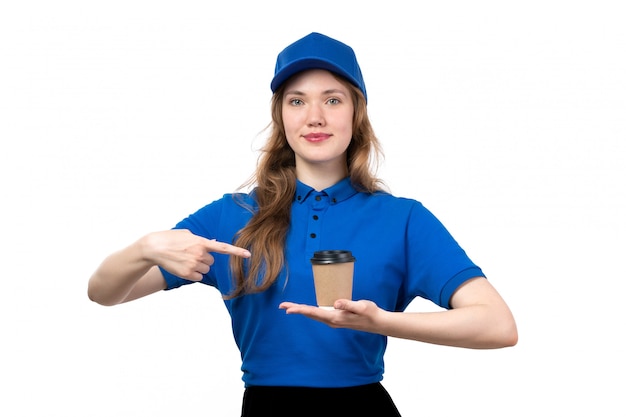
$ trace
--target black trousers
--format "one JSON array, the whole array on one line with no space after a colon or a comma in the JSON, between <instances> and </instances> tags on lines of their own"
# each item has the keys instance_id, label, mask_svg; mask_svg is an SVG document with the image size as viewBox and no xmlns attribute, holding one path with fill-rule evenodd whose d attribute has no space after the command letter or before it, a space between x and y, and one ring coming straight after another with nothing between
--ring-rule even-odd
<instances>
[{"instance_id":1,"label":"black trousers","mask_svg":"<svg viewBox=\"0 0 626 417\"><path fill-rule=\"evenodd\" d=\"M343 417L360 415L370 417L400 417L400 414L386 389L379 383L353 387L339 388L278 387L274 386L254 386L246 388L243 396L242 417L263 417L304 416Z\"/></svg>"}]
</instances>

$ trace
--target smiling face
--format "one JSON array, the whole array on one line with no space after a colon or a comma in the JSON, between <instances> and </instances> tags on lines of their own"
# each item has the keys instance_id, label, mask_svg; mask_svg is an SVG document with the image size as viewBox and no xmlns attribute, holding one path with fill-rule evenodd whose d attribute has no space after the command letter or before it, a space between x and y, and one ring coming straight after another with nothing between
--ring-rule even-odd
<instances>
[{"instance_id":1,"label":"smiling face","mask_svg":"<svg viewBox=\"0 0 626 417\"><path fill-rule=\"evenodd\" d=\"M306 176L317 178L321 176L334 179L338 181L347 175L346 151L352 139L352 124L354 112L354 106L349 88L328 71L315 69L302 72L288 81L285 86L282 105L282 116L286 137L289 145L295 154L297 175L301 179Z\"/></svg>"}]
</instances>

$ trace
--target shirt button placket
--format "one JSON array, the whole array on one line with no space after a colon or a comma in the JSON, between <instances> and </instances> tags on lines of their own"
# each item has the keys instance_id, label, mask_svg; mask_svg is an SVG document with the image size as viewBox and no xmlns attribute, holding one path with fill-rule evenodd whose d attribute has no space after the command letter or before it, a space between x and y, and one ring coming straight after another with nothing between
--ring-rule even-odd
<instances>
[{"instance_id":1,"label":"shirt button placket","mask_svg":"<svg viewBox=\"0 0 626 417\"><path fill-rule=\"evenodd\" d=\"M320 250L320 220L322 213L328 206L328 198L325 194L321 193L314 196L312 200L311 209L308 221L307 252L310 252Z\"/></svg>"}]
</instances>

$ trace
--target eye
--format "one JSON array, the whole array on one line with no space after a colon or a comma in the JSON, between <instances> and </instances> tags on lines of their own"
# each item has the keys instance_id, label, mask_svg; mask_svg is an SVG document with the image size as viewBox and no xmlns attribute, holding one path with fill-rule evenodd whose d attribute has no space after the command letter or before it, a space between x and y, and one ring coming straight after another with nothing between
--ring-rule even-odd
<instances>
[{"instance_id":1,"label":"eye","mask_svg":"<svg viewBox=\"0 0 626 417\"><path fill-rule=\"evenodd\" d=\"M329 98L327 101L327 103L333 105L339 104L342 102L339 99L335 98Z\"/></svg>"},{"instance_id":2,"label":"eye","mask_svg":"<svg viewBox=\"0 0 626 417\"><path fill-rule=\"evenodd\" d=\"M288 101L290 105L295 106L300 106L304 103L303 102L301 99L297 98L292 98Z\"/></svg>"}]
</instances>

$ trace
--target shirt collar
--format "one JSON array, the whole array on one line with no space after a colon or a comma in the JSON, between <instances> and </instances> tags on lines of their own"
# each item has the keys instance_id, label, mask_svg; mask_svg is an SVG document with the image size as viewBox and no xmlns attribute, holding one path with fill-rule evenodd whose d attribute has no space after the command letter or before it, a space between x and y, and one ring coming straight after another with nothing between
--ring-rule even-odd
<instances>
[{"instance_id":1,"label":"shirt collar","mask_svg":"<svg viewBox=\"0 0 626 417\"><path fill-rule=\"evenodd\" d=\"M313 194L326 193L334 204L348 199L359 192L353 187L349 177L348 176L334 185L325 189L320 192L315 191L313 188L297 180L296 191L294 198L294 202L302 203L308 199Z\"/></svg>"}]
</instances>

